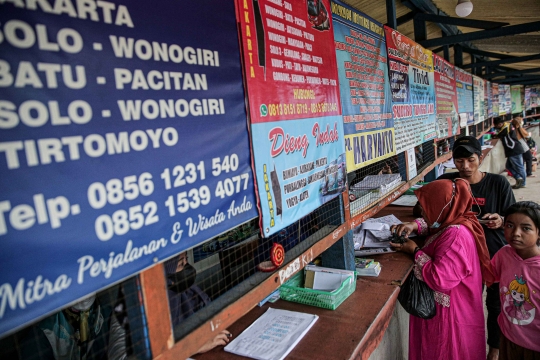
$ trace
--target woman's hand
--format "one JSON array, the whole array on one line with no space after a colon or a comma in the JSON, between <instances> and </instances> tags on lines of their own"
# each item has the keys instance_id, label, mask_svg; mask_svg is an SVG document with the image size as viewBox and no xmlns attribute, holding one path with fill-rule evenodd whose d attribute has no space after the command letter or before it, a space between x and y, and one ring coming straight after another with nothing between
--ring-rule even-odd
<instances>
[{"instance_id":1,"label":"woman's hand","mask_svg":"<svg viewBox=\"0 0 540 360\"><path fill-rule=\"evenodd\" d=\"M396 225L392 225L389 230L393 233L394 232L407 238L413 231L417 232L418 228L418 224L417 223L413 221L414 222L409 222Z\"/></svg>"},{"instance_id":2,"label":"woman's hand","mask_svg":"<svg viewBox=\"0 0 540 360\"><path fill-rule=\"evenodd\" d=\"M227 344L230 340L231 335L232 336L230 332L226 330L223 330L216 336L208 341L198 350L197 354L203 353L209 351L218 346L223 346Z\"/></svg>"},{"instance_id":3,"label":"woman's hand","mask_svg":"<svg viewBox=\"0 0 540 360\"><path fill-rule=\"evenodd\" d=\"M409 239L404 243L402 244L390 242L390 244L395 251L413 255L416 248L418 247L416 243Z\"/></svg>"}]
</instances>

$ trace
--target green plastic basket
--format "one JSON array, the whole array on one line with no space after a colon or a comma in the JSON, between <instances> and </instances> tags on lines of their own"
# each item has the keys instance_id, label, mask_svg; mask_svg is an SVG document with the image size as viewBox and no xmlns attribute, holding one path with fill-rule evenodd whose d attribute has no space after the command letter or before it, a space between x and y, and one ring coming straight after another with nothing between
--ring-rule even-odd
<instances>
[{"instance_id":1,"label":"green plastic basket","mask_svg":"<svg viewBox=\"0 0 540 360\"><path fill-rule=\"evenodd\" d=\"M310 289L308 288L304 288L304 273L301 271L280 287L280 295L281 299L285 300L332 310L334 310L348 297L356 290L356 272L351 282L351 276L344 280L339 288L331 292Z\"/></svg>"}]
</instances>

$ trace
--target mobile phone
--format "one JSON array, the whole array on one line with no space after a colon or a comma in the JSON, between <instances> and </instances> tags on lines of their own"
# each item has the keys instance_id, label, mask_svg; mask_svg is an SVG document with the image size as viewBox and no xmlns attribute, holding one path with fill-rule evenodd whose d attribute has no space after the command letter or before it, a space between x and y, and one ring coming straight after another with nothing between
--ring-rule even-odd
<instances>
[{"instance_id":1,"label":"mobile phone","mask_svg":"<svg viewBox=\"0 0 540 360\"><path fill-rule=\"evenodd\" d=\"M478 218L479 223L482 224L486 224L490 221L494 219L484 219Z\"/></svg>"}]
</instances>

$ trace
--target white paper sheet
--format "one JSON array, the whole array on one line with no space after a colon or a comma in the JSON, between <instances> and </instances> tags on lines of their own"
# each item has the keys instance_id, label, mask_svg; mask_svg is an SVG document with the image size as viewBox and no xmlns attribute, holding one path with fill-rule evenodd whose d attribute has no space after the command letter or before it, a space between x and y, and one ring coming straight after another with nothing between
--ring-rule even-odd
<instances>
[{"instance_id":1,"label":"white paper sheet","mask_svg":"<svg viewBox=\"0 0 540 360\"><path fill-rule=\"evenodd\" d=\"M318 319L317 315L303 313L277 309L269 308L265 313L224 348L223 350L239 355L261 360L279 360L284 359L302 338Z\"/></svg>"},{"instance_id":2,"label":"white paper sheet","mask_svg":"<svg viewBox=\"0 0 540 360\"><path fill-rule=\"evenodd\" d=\"M405 206L415 206L418 200L416 196L417 195L402 195L402 196L393 202L392 205Z\"/></svg>"}]
</instances>

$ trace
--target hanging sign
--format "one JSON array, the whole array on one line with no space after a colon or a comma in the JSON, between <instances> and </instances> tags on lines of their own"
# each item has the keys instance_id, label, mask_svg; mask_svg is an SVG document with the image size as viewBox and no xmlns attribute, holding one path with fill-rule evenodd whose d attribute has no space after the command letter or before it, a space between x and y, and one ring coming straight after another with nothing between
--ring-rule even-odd
<instances>
[{"instance_id":1,"label":"hanging sign","mask_svg":"<svg viewBox=\"0 0 540 360\"><path fill-rule=\"evenodd\" d=\"M473 79L473 95L474 101L473 99L474 109L474 124L477 124L485 120L484 105L484 80L478 76L472 75Z\"/></svg>"},{"instance_id":2,"label":"hanging sign","mask_svg":"<svg viewBox=\"0 0 540 360\"><path fill-rule=\"evenodd\" d=\"M472 125L474 121L473 88L473 79L471 74L459 68L455 67L456 73L456 85L458 100L458 109L460 120L460 127L464 127L468 125Z\"/></svg>"},{"instance_id":3,"label":"hanging sign","mask_svg":"<svg viewBox=\"0 0 540 360\"><path fill-rule=\"evenodd\" d=\"M347 166L347 171L351 172L370 164L389 157L395 154L395 149L390 84L388 80L388 69L385 38L382 24L338 1L332 1L332 9L336 54L344 125Z\"/></svg>"},{"instance_id":4,"label":"hanging sign","mask_svg":"<svg viewBox=\"0 0 540 360\"><path fill-rule=\"evenodd\" d=\"M438 134L438 138L445 138L459 134L458 100L456 90L455 67L438 55L433 54L434 74L437 120Z\"/></svg>"},{"instance_id":5,"label":"hanging sign","mask_svg":"<svg viewBox=\"0 0 540 360\"><path fill-rule=\"evenodd\" d=\"M519 113L523 111L521 91L523 87L522 85L512 85L510 90L511 94L511 113L514 114Z\"/></svg>"},{"instance_id":6,"label":"hanging sign","mask_svg":"<svg viewBox=\"0 0 540 360\"><path fill-rule=\"evenodd\" d=\"M432 52L421 46L392 28L385 26L388 55L390 80L393 104L392 108L393 112L396 142L396 153L400 153L410 148L437 137L437 123L435 105L435 94Z\"/></svg>"},{"instance_id":7,"label":"hanging sign","mask_svg":"<svg viewBox=\"0 0 540 360\"><path fill-rule=\"evenodd\" d=\"M261 230L266 237L293 223L343 192L346 186L346 177L343 124L341 113L332 21L329 0L300 2L268 0L236 0L240 28L251 125L252 147L261 215Z\"/></svg>"},{"instance_id":8,"label":"hanging sign","mask_svg":"<svg viewBox=\"0 0 540 360\"><path fill-rule=\"evenodd\" d=\"M48 1L3 3L0 7L1 48L0 129L0 263L0 337L41 316L53 312L85 295L117 282L177 253L201 243L257 216L255 202L234 7L231 2L203 0L181 4L164 0L146 1L131 0L112 3L89 1L56 1L54 8Z\"/></svg>"}]
</instances>

